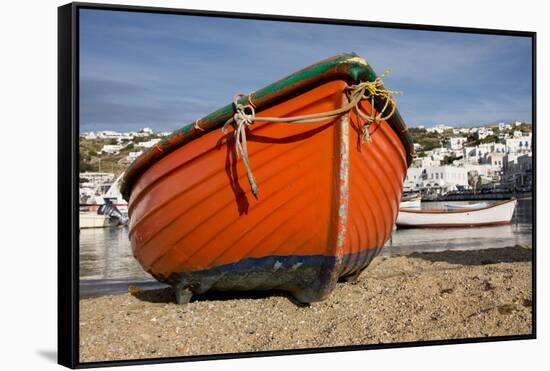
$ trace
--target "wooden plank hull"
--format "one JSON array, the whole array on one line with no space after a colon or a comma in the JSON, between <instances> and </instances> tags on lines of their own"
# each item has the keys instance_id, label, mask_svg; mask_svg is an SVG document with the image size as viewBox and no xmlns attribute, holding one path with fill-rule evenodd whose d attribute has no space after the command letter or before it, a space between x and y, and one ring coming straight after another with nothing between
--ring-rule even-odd
<instances>
[{"instance_id":1,"label":"wooden plank hull","mask_svg":"<svg viewBox=\"0 0 550 371\"><path fill-rule=\"evenodd\" d=\"M300 301L309 302L323 299L332 289L339 278L354 277L366 267L390 236L398 211L407 164L407 149L393 127L385 120L371 127L372 143L361 144L361 122L354 113L343 116L309 124L258 122L248 128L247 137L249 159L262 193L258 201L252 196L243 162L236 156L233 132L225 134L220 130L212 130L172 151L148 167L132 186L129 201L130 229L129 233L134 255L143 267L159 280L171 284L177 290L185 289L195 294L211 290L255 290L278 289L289 291ZM285 117L335 110L344 104L346 82L341 79L324 83L259 112L260 116ZM370 111L370 103L363 101L363 109Z\"/></svg>"},{"instance_id":2,"label":"wooden plank hull","mask_svg":"<svg viewBox=\"0 0 550 371\"><path fill-rule=\"evenodd\" d=\"M501 225L510 223L516 206L517 200L512 200L501 202L485 207L474 209L468 208L453 210L423 210L401 209L396 222L398 228L447 228L458 227L456 228L486 226Z\"/></svg>"}]
</instances>

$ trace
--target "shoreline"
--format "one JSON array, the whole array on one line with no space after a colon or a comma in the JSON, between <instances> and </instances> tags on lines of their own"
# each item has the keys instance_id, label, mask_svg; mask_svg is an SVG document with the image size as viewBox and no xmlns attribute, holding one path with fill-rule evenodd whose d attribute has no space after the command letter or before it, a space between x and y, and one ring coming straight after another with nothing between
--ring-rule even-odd
<instances>
[{"instance_id":1,"label":"shoreline","mask_svg":"<svg viewBox=\"0 0 550 371\"><path fill-rule=\"evenodd\" d=\"M327 299L307 305L299 305L287 294L280 292L208 293L197 297L188 305L176 305L170 288L145 290L133 289L128 293L84 298L80 300L80 362L246 352L448 339L532 334L531 249L517 245L513 247L479 250L425 252L399 256L378 256L354 283L339 283Z\"/></svg>"}]
</instances>

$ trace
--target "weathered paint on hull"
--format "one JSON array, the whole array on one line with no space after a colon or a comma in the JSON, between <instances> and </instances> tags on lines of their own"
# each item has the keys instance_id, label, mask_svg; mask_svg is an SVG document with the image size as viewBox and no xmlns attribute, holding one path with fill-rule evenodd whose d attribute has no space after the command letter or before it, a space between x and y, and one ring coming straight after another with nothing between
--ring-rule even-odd
<instances>
[{"instance_id":1,"label":"weathered paint on hull","mask_svg":"<svg viewBox=\"0 0 550 371\"><path fill-rule=\"evenodd\" d=\"M160 281L168 282L178 290L184 289L191 293L202 293L208 290L254 290L279 289L288 291L303 303L320 300L330 294L338 278L353 278L366 267L391 235L402 193L402 183L407 167L407 149L393 127L385 120L371 127L372 143L360 144L362 124L354 113L312 124L297 124L257 122L250 127L247 135L249 159L262 193L258 201L251 195L243 162L236 157L232 132L225 135L219 130L209 131L165 155L147 168L133 185L129 202L130 238L135 256L144 268ZM343 104L345 81L337 80L325 83L257 113L262 116L285 117L333 110ZM364 110L370 111L370 105L366 101L362 103Z\"/></svg>"},{"instance_id":2,"label":"weathered paint on hull","mask_svg":"<svg viewBox=\"0 0 550 371\"><path fill-rule=\"evenodd\" d=\"M259 258L246 258L233 263L198 271L173 273L166 282L176 287L180 285L189 289L195 294L201 294L211 290L222 291L234 291L267 290L275 289L290 292L298 301L307 303L319 300L319 293L325 291L325 283L331 280L331 272L337 267L336 257L332 256L317 255L303 256L298 255L282 256L275 255ZM364 270L381 249L366 249L357 254L349 254L343 257L344 266L350 261L358 262Z\"/></svg>"}]
</instances>

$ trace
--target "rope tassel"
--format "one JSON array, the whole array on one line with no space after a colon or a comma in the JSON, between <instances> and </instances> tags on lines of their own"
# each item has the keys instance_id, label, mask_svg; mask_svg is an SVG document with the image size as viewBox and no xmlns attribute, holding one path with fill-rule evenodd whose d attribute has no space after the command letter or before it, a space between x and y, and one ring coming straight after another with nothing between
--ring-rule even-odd
<instances>
[{"instance_id":1,"label":"rope tassel","mask_svg":"<svg viewBox=\"0 0 550 371\"><path fill-rule=\"evenodd\" d=\"M361 143L371 143L372 139L369 129L371 123L389 119L395 112L396 104L392 94L402 94L400 92L384 89L382 78L386 76L389 70L387 70L373 81L361 82L355 85L347 86L345 90L348 101L342 108L331 111L299 116L287 117L257 117L255 111L255 106L251 100L251 95L237 94L234 99L233 104L235 112L232 118L227 121L222 128L223 133L227 134L228 125L235 124L234 132L235 150L238 158L240 154L246 169L248 181L255 199L259 199L259 188L250 165L248 155L246 133L247 127L251 125L256 121L277 122L283 122L291 124L317 123L332 118L341 116L355 110L363 124ZM371 99L371 111L369 115L360 108L360 102L365 99ZM385 104L378 114L375 114L375 97L385 98ZM390 104L392 108L387 116L382 116ZM248 104L238 103L243 98L247 98Z\"/></svg>"}]
</instances>

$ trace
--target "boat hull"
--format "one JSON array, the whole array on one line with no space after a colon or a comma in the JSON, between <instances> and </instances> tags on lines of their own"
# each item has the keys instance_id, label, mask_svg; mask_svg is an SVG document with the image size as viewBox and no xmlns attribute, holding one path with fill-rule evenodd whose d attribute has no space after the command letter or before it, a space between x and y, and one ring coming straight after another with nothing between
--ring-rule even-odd
<instances>
[{"instance_id":1,"label":"boat hull","mask_svg":"<svg viewBox=\"0 0 550 371\"><path fill-rule=\"evenodd\" d=\"M510 224L516 206L517 200L501 202L486 207L475 209L468 208L455 210L425 210L401 209L396 222L397 228L456 228L473 227L490 226Z\"/></svg>"},{"instance_id":2,"label":"boat hull","mask_svg":"<svg viewBox=\"0 0 550 371\"><path fill-rule=\"evenodd\" d=\"M202 293L211 289L224 290L281 289L291 292L299 301L308 302L322 299L329 293L338 277L353 277L366 267L390 236L397 213L402 190L402 180L407 168L404 148L390 126L385 122L378 124L371 144L361 145L358 118L352 115L343 122L340 118L311 125L294 125L283 123L259 123L250 130L248 141L249 158L262 193L257 202L248 189L244 165L235 157L232 133L225 135L220 131L213 131L171 153L149 169L135 185L130 202L130 238L135 256L145 269L158 279L176 286L190 288L193 293ZM266 111L265 116L288 116L336 109L342 104L344 81L329 83ZM347 152L348 162L342 170L342 151ZM343 176L345 180L346 194L341 191Z\"/></svg>"},{"instance_id":3,"label":"boat hull","mask_svg":"<svg viewBox=\"0 0 550 371\"><path fill-rule=\"evenodd\" d=\"M250 190L243 161L236 154L232 128L225 134L219 129L207 130L176 148L160 146L139 161L139 177L130 172L126 184L131 184L129 200L129 235L134 255L143 268L159 280L173 286L179 303L187 301L192 294L200 294L210 290L286 290L302 303L322 300L332 291L338 279L353 279L369 264L390 237L397 215L402 194L402 184L410 158L410 147L403 142L403 132L396 131L394 123L383 120L370 126L372 143L361 143L363 122L352 111L344 115L314 123L302 124L257 121L247 128L248 158L260 191L259 199L255 199ZM347 80L337 79L323 82L312 88L297 89L296 93L263 109L259 106L256 115L266 117L288 117L335 110L345 105ZM364 111L371 112L370 102L365 100L360 103Z\"/></svg>"}]
</instances>

